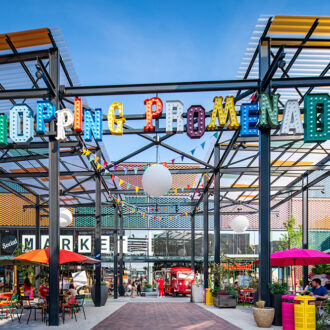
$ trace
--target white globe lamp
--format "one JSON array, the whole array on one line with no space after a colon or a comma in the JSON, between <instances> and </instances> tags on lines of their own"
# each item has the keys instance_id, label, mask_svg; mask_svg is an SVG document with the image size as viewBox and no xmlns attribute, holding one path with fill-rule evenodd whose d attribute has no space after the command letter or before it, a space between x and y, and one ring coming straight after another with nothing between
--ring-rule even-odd
<instances>
[{"instance_id":1,"label":"white globe lamp","mask_svg":"<svg viewBox=\"0 0 330 330\"><path fill-rule=\"evenodd\" d=\"M242 233L246 231L246 230L249 226L249 221L247 217L243 215L239 215L233 219L232 220L230 224L230 225L234 232L238 233Z\"/></svg>"},{"instance_id":2,"label":"white globe lamp","mask_svg":"<svg viewBox=\"0 0 330 330\"><path fill-rule=\"evenodd\" d=\"M167 167L159 164L156 164L151 166L144 172L142 180L143 189L152 197L158 197L167 194L167 193L171 187L172 183L172 177L170 172Z\"/></svg>"},{"instance_id":3,"label":"white globe lamp","mask_svg":"<svg viewBox=\"0 0 330 330\"><path fill-rule=\"evenodd\" d=\"M65 227L69 226L72 222L73 217L71 211L68 209L64 208L60 208L60 227Z\"/></svg>"}]
</instances>

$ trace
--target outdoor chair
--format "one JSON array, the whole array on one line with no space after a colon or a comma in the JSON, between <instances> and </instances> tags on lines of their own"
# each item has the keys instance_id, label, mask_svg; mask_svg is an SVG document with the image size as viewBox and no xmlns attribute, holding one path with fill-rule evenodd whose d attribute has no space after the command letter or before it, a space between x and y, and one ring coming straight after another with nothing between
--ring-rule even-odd
<instances>
[{"instance_id":1,"label":"outdoor chair","mask_svg":"<svg viewBox=\"0 0 330 330\"><path fill-rule=\"evenodd\" d=\"M25 296L21 297L20 296L21 306L21 313L19 319L20 322L24 309L29 311L28 319L27 320L27 324L29 323L32 312L34 309L35 319L36 321L36 311L39 310L43 311L42 307L35 303L32 303L31 305L31 301L29 297ZM43 314L42 317L43 319Z\"/></svg>"},{"instance_id":2,"label":"outdoor chair","mask_svg":"<svg viewBox=\"0 0 330 330\"><path fill-rule=\"evenodd\" d=\"M246 301L250 306L252 305L254 301L253 301L254 299L253 294L254 290L252 289L243 289L244 301ZM244 307L244 302L243 305Z\"/></svg>"},{"instance_id":3,"label":"outdoor chair","mask_svg":"<svg viewBox=\"0 0 330 330\"><path fill-rule=\"evenodd\" d=\"M11 317L12 321L13 321L14 314L14 310L16 310L17 315L19 322L20 320L17 309L17 305L19 296L17 295L12 295L11 299L0 306L0 310L1 312L0 317L2 321L3 317L3 311L6 311L6 317L8 316L8 312Z\"/></svg>"},{"instance_id":4,"label":"outdoor chair","mask_svg":"<svg viewBox=\"0 0 330 330\"><path fill-rule=\"evenodd\" d=\"M76 321L77 321L76 314L75 305L75 301L76 301L75 297L70 297L67 303L64 303L60 305L61 313L62 311L62 316L63 324L65 321L65 313L67 310L70 314L72 319L74 314L74 316Z\"/></svg>"},{"instance_id":5,"label":"outdoor chair","mask_svg":"<svg viewBox=\"0 0 330 330\"><path fill-rule=\"evenodd\" d=\"M75 300L74 307L76 312L81 308L83 312L85 321L86 319L85 311L84 309L85 295L76 295Z\"/></svg>"}]
</instances>

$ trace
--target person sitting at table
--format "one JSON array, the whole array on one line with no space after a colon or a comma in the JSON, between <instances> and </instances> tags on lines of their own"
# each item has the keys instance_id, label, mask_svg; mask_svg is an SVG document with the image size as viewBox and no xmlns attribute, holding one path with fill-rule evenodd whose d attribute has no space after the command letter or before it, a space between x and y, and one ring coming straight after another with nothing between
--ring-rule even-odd
<instances>
[{"instance_id":1,"label":"person sitting at table","mask_svg":"<svg viewBox=\"0 0 330 330\"><path fill-rule=\"evenodd\" d=\"M310 295L315 297L316 301L324 301L328 299L328 291L325 287L321 285L321 280L318 278L316 278L312 280L312 287L313 285L312 291L310 294Z\"/></svg>"},{"instance_id":2,"label":"person sitting at table","mask_svg":"<svg viewBox=\"0 0 330 330\"><path fill-rule=\"evenodd\" d=\"M23 287L24 291L24 295L25 297L29 297L29 299L33 299L33 288L28 276L27 272L26 275L26 277L24 281Z\"/></svg>"},{"instance_id":3,"label":"person sitting at table","mask_svg":"<svg viewBox=\"0 0 330 330\"><path fill-rule=\"evenodd\" d=\"M310 295L310 294L312 291L313 285L312 287L312 283L310 280L304 289L301 294L304 295Z\"/></svg>"},{"instance_id":4,"label":"person sitting at table","mask_svg":"<svg viewBox=\"0 0 330 330\"><path fill-rule=\"evenodd\" d=\"M49 287L48 282L49 281L45 280L44 284L39 287L39 294L38 292L39 298L39 302L43 303L44 301L45 303L47 296L48 298L49 292Z\"/></svg>"},{"instance_id":5,"label":"person sitting at table","mask_svg":"<svg viewBox=\"0 0 330 330\"><path fill-rule=\"evenodd\" d=\"M70 283L69 288L70 289L66 291L66 295L69 297L75 297L77 294L77 290L75 288L73 283Z\"/></svg>"}]
</instances>

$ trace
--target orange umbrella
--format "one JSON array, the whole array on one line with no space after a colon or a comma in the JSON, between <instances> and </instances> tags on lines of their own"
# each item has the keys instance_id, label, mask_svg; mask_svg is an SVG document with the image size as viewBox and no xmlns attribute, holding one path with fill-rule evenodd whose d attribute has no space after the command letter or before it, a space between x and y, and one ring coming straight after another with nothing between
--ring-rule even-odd
<instances>
[{"instance_id":1,"label":"orange umbrella","mask_svg":"<svg viewBox=\"0 0 330 330\"><path fill-rule=\"evenodd\" d=\"M88 257L71 251L60 249L59 254L59 264L70 263L96 263L100 262L99 260ZM19 256L14 258L14 260L21 260L33 262L38 263L49 264L49 249L47 248L45 249L39 249L30 251L23 254Z\"/></svg>"}]
</instances>

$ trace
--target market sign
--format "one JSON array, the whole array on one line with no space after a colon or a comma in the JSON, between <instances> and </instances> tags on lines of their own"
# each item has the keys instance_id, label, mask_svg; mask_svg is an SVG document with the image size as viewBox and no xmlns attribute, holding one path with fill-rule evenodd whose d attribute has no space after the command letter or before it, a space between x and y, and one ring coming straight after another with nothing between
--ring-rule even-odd
<instances>
[{"instance_id":1,"label":"market sign","mask_svg":"<svg viewBox=\"0 0 330 330\"><path fill-rule=\"evenodd\" d=\"M268 95L262 92L259 97L259 103L245 103L240 106L240 123L238 119L233 96L227 96L224 101L222 96L213 98L214 105L211 115L210 122L206 124L205 109L200 105L193 105L188 108L186 114L186 131L184 123L184 104L180 101L166 101L166 133L169 134L186 132L190 138L201 138L206 131L214 131L225 127L236 130L240 129L241 136L258 136L258 130L265 128L280 128L280 135L304 134L304 142L324 142L330 138L330 98L328 94L309 94L304 97L304 124L300 111L298 100L288 100L285 105L281 124L279 120L279 94ZM9 120L5 113L0 113L0 144L8 145L8 125L10 139L15 143L28 143L34 138L34 124L36 125L36 133L41 135L45 134L45 124L51 122L56 119L57 127L56 139L61 142L66 141L66 130L73 130L78 133L83 133L85 141L92 141L93 137L97 141L102 141L103 118L102 109L83 109L81 98L76 98L74 104L74 112L68 108L56 110L54 105L49 101L37 101L35 124L33 110L27 104L16 104L10 109ZM107 115L109 132L114 135L126 134L123 126L126 121L123 109L123 103L115 102L110 105ZM162 100L157 96L143 101L146 107L145 117L146 121L144 132L155 132L153 120L161 117L164 108ZM174 127L173 122L177 123L174 131Z\"/></svg>"},{"instance_id":2,"label":"market sign","mask_svg":"<svg viewBox=\"0 0 330 330\"><path fill-rule=\"evenodd\" d=\"M16 249L18 245L18 242L16 236L12 235L6 235L8 236L4 236L1 241L1 247L3 252L7 254L12 254Z\"/></svg>"},{"instance_id":3,"label":"market sign","mask_svg":"<svg viewBox=\"0 0 330 330\"><path fill-rule=\"evenodd\" d=\"M92 253L92 235L78 235L77 244L77 249L79 253L88 253L86 254ZM74 240L72 235L60 235L60 249L66 249L64 250L74 251ZM28 248L33 250L36 249L36 235L22 235L22 245L24 248ZM110 254L110 236L102 235L101 238L101 250L102 254ZM41 235L41 248L43 249L49 247L49 235Z\"/></svg>"}]
</instances>

